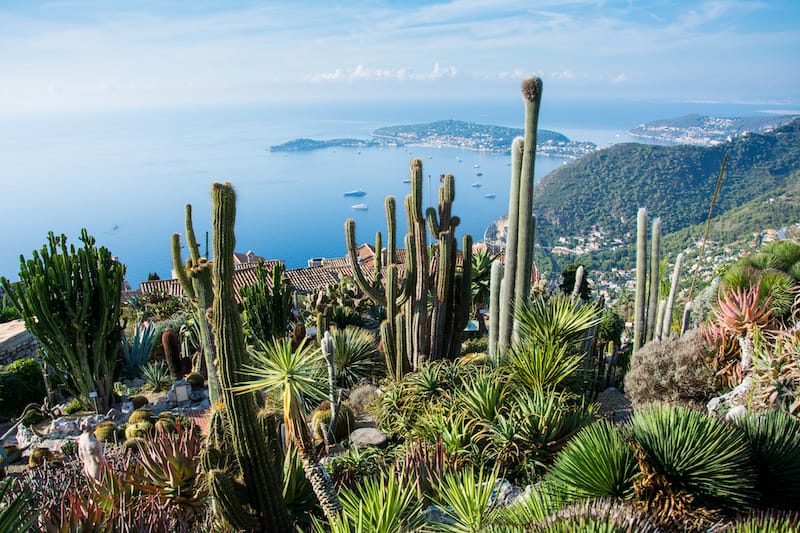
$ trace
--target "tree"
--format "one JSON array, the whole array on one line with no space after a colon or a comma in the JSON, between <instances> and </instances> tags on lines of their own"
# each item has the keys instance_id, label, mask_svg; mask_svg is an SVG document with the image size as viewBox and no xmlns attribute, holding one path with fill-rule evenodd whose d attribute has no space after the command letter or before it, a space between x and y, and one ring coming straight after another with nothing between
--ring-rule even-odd
<instances>
[{"instance_id":1,"label":"tree","mask_svg":"<svg viewBox=\"0 0 800 533\"><path fill-rule=\"evenodd\" d=\"M87 401L96 394L97 409L104 412L108 409L113 388L113 375L119 352L122 327L120 322L121 308L121 293L126 267L117 261L105 247L95 248L95 240L83 229L80 238L82 247L68 246L65 234L58 237L50 231L47 244L27 261L21 256L20 283L12 285L5 277L0 278L3 289L23 317L26 327L42 345L44 362L60 376L69 376L66 386L74 395Z\"/></svg>"}]
</instances>

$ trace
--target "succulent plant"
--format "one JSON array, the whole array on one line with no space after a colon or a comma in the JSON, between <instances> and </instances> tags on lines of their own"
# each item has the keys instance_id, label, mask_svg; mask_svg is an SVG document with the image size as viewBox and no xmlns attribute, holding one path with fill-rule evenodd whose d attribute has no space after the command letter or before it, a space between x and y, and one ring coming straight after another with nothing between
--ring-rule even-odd
<instances>
[{"instance_id":1,"label":"succulent plant","mask_svg":"<svg viewBox=\"0 0 800 533\"><path fill-rule=\"evenodd\" d=\"M53 459L53 455L52 451L48 448L44 447L37 447L32 450L28 462L28 466L32 468L42 466L45 462Z\"/></svg>"},{"instance_id":2,"label":"succulent plant","mask_svg":"<svg viewBox=\"0 0 800 533\"><path fill-rule=\"evenodd\" d=\"M125 428L125 439L137 438L145 438L152 434L154 428L153 423L147 420L142 420L137 422L127 424Z\"/></svg>"},{"instance_id":3,"label":"succulent plant","mask_svg":"<svg viewBox=\"0 0 800 533\"><path fill-rule=\"evenodd\" d=\"M153 417L152 415L152 411L149 409L140 408L133 411L128 419L128 424L136 423L142 421L146 421L151 422Z\"/></svg>"},{"instance_id":4,"label":"succulent plant","mask_svg":"<svg viewBox=\"0 0 800 533\"><path fill-rule=\"evenodd\" d=\"M146 396L142 395L136 395L129 398L135 410L139 410L148 404L149 402Z\"/></svg>"},{"instance_id":5,"label":"succulent plant","mask_svg":"<svg viewBox=\"0 0 800 533\"><path fill-rule=\"evenodd\" d=\"M120 430L118 426L112 421L104 421L97 425L94 431L95 438L101 442L115 442L119 436Z\"/></svg>"},{"instance_id":6,"label":"succulent plant","mask_svg":"<svg viewBox=\"0 0 800 533\"><path fill-rule=\"evenodd\" d=\"M192 372L186 375L184 379L191 384L193 389L199 389L204 385L205 381L204 377L200 374L196 372Z\"/></svg>"},{"instance_id":7,"label":"succulent plant","mask_svg":"<svg viewBox=\"0 0 800 533\"><path fill-rule=\"evenodd\" d=\"M332 413L330 402L324 400L311 415L311 425L314 437L317 442L323 442L331 419ZM348 404L341 403L337 415L337 422L334 427L333 436L337 442L347 437L355 427L355 418L352 410Z\"/></svg>"}]
</instances>

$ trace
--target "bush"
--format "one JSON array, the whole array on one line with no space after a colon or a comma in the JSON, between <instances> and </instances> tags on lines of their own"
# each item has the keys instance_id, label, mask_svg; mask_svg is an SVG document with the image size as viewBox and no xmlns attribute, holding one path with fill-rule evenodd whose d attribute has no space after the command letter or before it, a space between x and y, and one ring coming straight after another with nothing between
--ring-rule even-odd
<instances>
[{"instance_id":1,"label":"bush","mask_svg":"<svg viewBox=\"0 0 800 533\"><path fill-rule=\"evenodd\" d=\"M635 406L650 402L662 402L700 404L704 405L713 395L713 374L707 361L712 357L704 343L700 329L693 329L677 339L647 342L634 356L630 368L625 378L625 392Z\"/></svg>"},{"instance_id":2,"label":"bush","mask_svg":"<svg viewBox=\"0 0 800 533\"><path fill-rule=\"evenodd\" d=\"M4 370L0 371L0 416L13 417L17 416L26 405L33 402L41 403L46 394L44 382L39 362L32 358L16 360L8 365Z\"/></svg>"},{"instance_id":3,"label":"bush","mask_svg":"<svg viewBox=\"0 0 800 533\"><path fill-rule=\"evenodd\" d=\"M485 335L480 337L475 337L466 339L462 344L461 351L462 354L479 353L487 353L488 349L488 339Z\"/></svg>"},{"instance_id":4,"label":"bush","mask_svg":"<svg viewBox=\"0 0 800 533\"><path fill-rule=\"evenodd\" d=\"M378 398L379 398L378 389L374 385L368 384L360 385L351 390L349 396L349 402L355 414L361 414L367 411L368 406Z\"/></svg>"}]
</instances>

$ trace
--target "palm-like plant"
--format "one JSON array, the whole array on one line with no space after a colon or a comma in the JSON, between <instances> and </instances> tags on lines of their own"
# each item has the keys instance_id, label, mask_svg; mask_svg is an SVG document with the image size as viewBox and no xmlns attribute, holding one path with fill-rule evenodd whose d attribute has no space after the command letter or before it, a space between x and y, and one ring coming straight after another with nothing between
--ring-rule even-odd
<instances>
[{"instance_id":1,"label":"palm-like plant","mask_svg":"<svg viewBox=\"0 0 800 533\"><path fill-rule=\"evenodd\" d=\"M335 328L332 333L334 341L334 363L336 370L337 386L349 388L355 385L363 378L368 377L375 371L379 364L377 343L373 335L364 329L352 326L341 329Z\"/></svg>"},{"instance_id":2,"label":"palm-like plant","mask_svg":"<svg viewBox=\"0 0 800 533\"><path fill-rule=\"evenodd\" d=\"M471 295L473 308L488 304L490 293L490 287L491 267L492 263L496 257L491 255L485 249L479 249L474 251L471 257L472 262L471 267L472 276L471 281Z\"/></svg>"},{"instance_id":3,"label":"palm-like plant","mask_svg":"<svg viewBox=\"0 0 800 533\"><path fill-rule=\"evenodd\" d=\"M335 514L341 508L330 478L318 460L313 440L307 424L305 402L312 399L321 400L327 396L324 386L326 367L321 351L303 342L293 351L291 339L282 339L278 338L262 345L260 350L253 351L251 363L243 366L243 373L251 379L231 388L236 394L264 390L276 392L281 396L283 405L283 415L287 430L287 437L291 438L300 455L305 473L326 513L330 515Z\"/></svg>"},{"instance_id":4,"label":"palm-like plant","mask_svg":"<svg viewBox=\"0 0 800 533\"><path fill-rule=\"evenodd\" d=\"M637 412L631 427L643 476L635 485L638 496L654 506L653 511L667 521L689 516L676 516L672 513L702 509L720 509L740 510L750 508L755 502L755 473L751 465L752 458L747 444L733 427L720 420L690 409L666 405L648 405Z\"/></svg>"},{"instance_id":5,"label":"palm-like plant","mask_svg":"<svg viewBox=\"0 0 800 533\"><path fill-rule=\"evenodd\" d=\"M0 484L0 531L12 533L29 531L37 519L37 514L31 504L29 497L24 494L15 494L15 490L17 483L14 478L6 478Z\"/></svg>"},{"instance_id":6,"label":"palm-like plant","mask_svg":"<svg viewBox=\"0 0 800 533\"><path fill-rule=\"evenodd\" d=\"M609 421L598 421L580 431L557 456L549 475L559 489L570 500L591 497L630 498L634 492L633 482L640 471L633 450L620 430Z\"/></svg>"},{"instance_id":7,"label":"palm-like plant","mask_svg":"<svg viewBox=\"0 0 800 533\"><path fill-rule=\"evenodd\" d=\"M570 381L581 367L581 356L569 351L567 344L522 342L512 348L508 363L513 381L522 388L529 389L562 387Z\"/></svg>"}]
</instances>

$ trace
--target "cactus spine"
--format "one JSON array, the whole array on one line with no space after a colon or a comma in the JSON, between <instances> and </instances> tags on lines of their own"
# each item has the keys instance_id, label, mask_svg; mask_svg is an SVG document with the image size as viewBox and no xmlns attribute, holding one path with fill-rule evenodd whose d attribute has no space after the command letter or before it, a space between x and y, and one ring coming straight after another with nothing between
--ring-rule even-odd
<instances>
[{"instance_id":1,"label":"cactus spine","mask_svg":"<svg viewBox=\"0 0 800 533\"><path fill-rule=\"evenodd\" d=\"M660 249L661 221L659 217L655 217L652 222L651 239L649 286L649 296L647 312L646 341L650 341L653 339L656 327L660 284Z\"/></svg>"},{"instance_id":2,"label":"cactus spine","mask_svg":"<svg viewBox=\"0 0 800 533\"><path fill-rule=\"evenodd\" d=\"M230 441L242 475L244 486L242 491L232 491L233 482L218 469L207 472L211 492L224 519L236 527L256 529L277 533L291 530L289 516L281 495L282 471L275 469L275 461L271 461L266 435L261 425L253 422L257 420L257 407L255 393L235 394L232 389L236 384L239 372L248 359L245 348L241 319L235 299L233 280L233 255L235 243L234 227L235 217L235 194L231 185L215 183L212 187L213 211L213 231L212 246L215 259L213 266L214 283L213 322L217 351L219 376L227 418L231 428ZM239 496L244 496L252 512L246 510Z\"/></svg>"},{"instance_id":3,"label":"cactus spine","mask_svg":"<svg viewBox=\"0 0 800 533\"><path fill-rule=\"evenodd\" d=\"M646 208L639 208L637 215L637 244L636 267L636 289L635 298L633 352L634 354L643 345L645 330L646 283L647 253L646 247L647 233L647 212Z\"/></svg>"},{"instance_id":4,"label":"cactus spine","mask_svg":"<svg viewBox=\"0 0 800 533\"><path fill-rule=\"evenodd\" d=\"M457 252L455 230L459 224L459 218L451 215L455 193L454 177L450 175L442 176L442 184L438 191L438 208L429 207L423 215L422 183L423 176L421 159L413 159L410 166L411 192L405 199L408 229L405 239L406 252L405 275L400 281L396 259L396 215L394 197L388 197L385 203L388 233L386 256L386 275L382 283L374 283L366 279L359 267L356 251L355 222L349 218L345 224L345 239L356 282L371 299L387 308L387 318L381 326L381 339L390 375L399 380L407 370L418 368L427 361L454 357L458 354L460 333L466 323L470 303L469 294L471 279L471 236L465 235L462 242L463 260L461 269L456 268ZM429 251L427 239L428 228L438 246ZM430 315L427 309L429 292L433 295Z\"/></svg>"},{"instance_id":5,"label":"cactus spine","mask_svg":"<svg viewBox=\"0 0 800 533\"><path fill-rule=\"evenodd\" d=\"M215 350L211 326L207 315L211 308L213 299L211 263L200 256L192 221L192 206L188 203L185 208L185 222L187 246L189 251L189 257L184 265L181 257L180 246L180 234L172 234L172 252L173 266L184 293L192 303L195 318L199 327L203 356L203 361L207 377L209 399L212 404L219 400L220 394L219 383L215 361Z\"/></svg>"},{"instance_id":6,"label":"cactus spine","mask_svg":"<svg viewBox=\"0 0 800 533\"><path fill-rule=\"evenodd\" d=\"M505 256L505 266L499 323L495 327L499 327L498 338L498 349L502 353L510 346L514 327L513 318L515 307L527 299L530 292L530 278L533 262L535 222L532 210L533 202L535 157L538 117L542 92L542 81L536 76L523 81L522 92L525 103L525 136L512 141L512 173L508 220L508 232Z\"/></svg>"}]
</instances>

